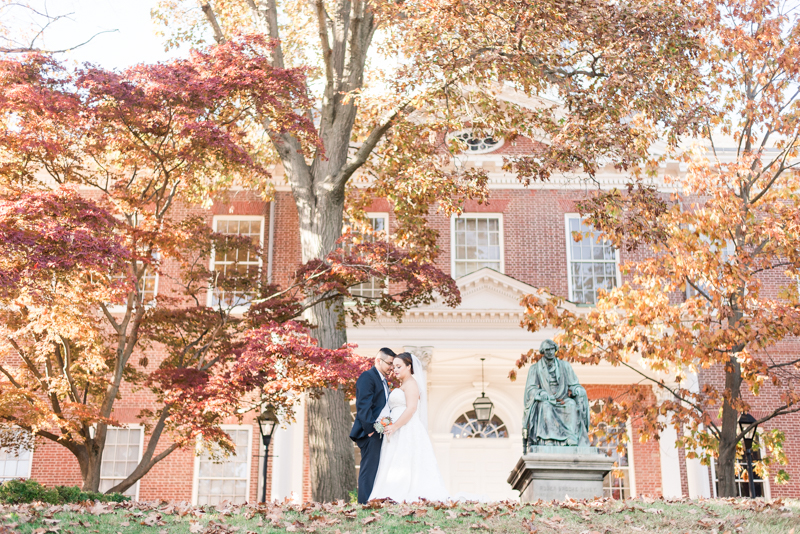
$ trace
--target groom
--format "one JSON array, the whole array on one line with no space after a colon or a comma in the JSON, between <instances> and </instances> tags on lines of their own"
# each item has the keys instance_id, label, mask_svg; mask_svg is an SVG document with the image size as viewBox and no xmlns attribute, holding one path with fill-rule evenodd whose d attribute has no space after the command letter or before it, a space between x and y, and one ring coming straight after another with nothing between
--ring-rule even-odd
<instances>
[{"instance_id":1,"label":"groom","mask_svg":"<svg viewBox=\"0 0 800 534\"><path fill-rule=\"evenodd\" d=\"M373 426L382 410L388 401L389 391L386 377L391 369L395 354L390 348L381 348L374 361L374 367L361 374L356 383L356 417L349 437L357 444L361 452L361 459L358 483L358 503L365 504L368 500L373 488L380 458L381 436L375 430Z\"/></svg>"}]
</instances>

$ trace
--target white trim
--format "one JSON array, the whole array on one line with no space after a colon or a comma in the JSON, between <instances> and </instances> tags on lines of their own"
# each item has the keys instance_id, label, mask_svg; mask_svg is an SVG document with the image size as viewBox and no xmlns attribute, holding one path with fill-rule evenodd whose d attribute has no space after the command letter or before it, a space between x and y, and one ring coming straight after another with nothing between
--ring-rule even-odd
<instances>
[{"instance_id":1,"label":"white trim","mask_svg":"<svg viewBox=\"0 0 800 534\"><path fill-rule=\"evenodd\" d=\"M566 268L567 266L566 274L568 285L568 301L574 303L573 290L573 283L571 273L572 256L571 253L571 246L574 242L569 227L569 223L571 219L583 219L579 213L565 213L564 218L564 225L566 241ZM618 249L614 249L615 277L616 288L621 286L620 258ZM585 306L593 306L588 304L578 303L578 305Z\"/></svg>"},{"instance_id":2,"label":"white trim","mask_svg":"<svg viewBox=\"0 0 800 534\"><path fill-rule=\"evenodd\" d=\"M143 452L145 428L142 424L126 424L123 426L108 426L106 430L134 430L132 429L140 430L139 453L138 462L141 463ZM139 497L141 484L140 483L142 479L141 478L135 482L135 495L133 500L138 501ZM111 478L118 478L116 477L102 477L102 457L101 455L100 476L100 480ZM104 444L103 454L105 454L106 448ZM107 433L106 438L107 440Z\"/></svg>"},{"instance_id":3,"label":"white trim","mask_svg":"<svg viewBox=\"0 0 800 534\"><path fill-rule=\"evenodd\" d=\"M381 218L385 220L385 231L387 235L388 240L389 228L389 212L367 212L366 215L369 218Z\"/></svg>"},{"instance_id":4,"label":"white trim","mask_svg":"<svg viewBox=\"0 0 800 534\"><path fill-rule=\"evenodd\" d=\"M35 450L35 446L33 444L35 442L36 436L32 436L31 441L32 439L32 443L31 449L26 449L29 455L28 467L27 474L22 478L26 479L30 479L32 471L33 455ZM30 434L30 432L18 427L12 427L18 429L18 431L23 432ZM0 451L3 450L1 447ZM16 456L19 457L19 455Z\"/></svg>"},{"instance_id":5,"label":"white trim","mask_svg":"<svg viewBox=\"0 0 800 534\"><path fill-rule=\"evenodd\" d=\"M145 309L151 308L157 304L157 299L159 292L159 287L160 277L158 269L153 269L155 272L155 279L153 297L148 301L143 301L143 305ZM127 304L114 304L106 306L110 314L124 314L127 310Z\"/></svg>"},{"instance_id":6,"label":"white trim","mask_svg":"<svg viewBox=\"0 0 800 534\"><path fill-rule=\"evenodd\" d=\"M260 234L259 246L263 249L264 243L264 235L265 217L262 215L214 215L212 221L212 230L216 232L218 221L226 220L249 221L261 221L259 232ZM231 313L238 314L244 313L249 307L249 305L235 306L231 309ZM206 305L211 308L214 289L210 285L207 292ZM209 270L213 273L215 261L215 250L212 248L209 260ZM259 272L263 267L263 259L262 254L258 254L258 258Z\"/></svg>"},{"instance_id":7,"label":"white trim","mask_svg":"<svg viewBox=\"0 0 800 534\"><path fill-rule=\"evenodd\" d=\"M626 448L628 456L628 469L630 481L630 497L632 498L637 496L636 487L636 480L635 475L636 471L634 461L634 455L633 426L630 420L626 423L626 429L628 437L628 446Z\"/></svg>"},{"instance_id":8,"label":"white trim","mask_svg":"<svg viewBox=\"0 0 800 534\"><path fill-rule=\"evenodd\" d=\"M494 212L492 213L478 213L466 212L458 216L453 215L450 219L450 276L455 279L456 263L456 254L455 221L462 218L469 219L498 219L499 223L499 228L500 266L499 273L505 274L505 258L504 225L504 218L503 213ZM463 276L468 276L473 273L469 273Z\"/></svg>"},{"instance_id":9,"label":"white trim","mask_svg":"<svg viewBox=\"0 0 800 534\"><path fill-rule=\"evenodd\" d=\"M251 486L252 472L253 444L253 426L244 424L242 425L220 425L221 430L246 430L248 433L248 451L246 455L247 461L246 474L246 494L245 498L246 502L251 502ZM195 450L193 471L192 494L192 504L197 506L199 483L199 471L200 459L202 452L202 439L198 438Z\"/></svg>"},{"instance_id":10,"label":"white trim","mask_svg":"<svg viewBox=\"0 0 800 534\"><path fill-rule=\"evenodd\" d=\"M370 219L383 219L384 223L384 241L389 241L389 212L366 212L366 217ZM345 305L353 305L355 300L356 299L345 301ZM357 286L350 287L351 294L354 290L357 291L360 284ZM384 294L388 289L388 279L386 279L386 286L383 292ZM374 278L370 278L370 283L374 282ZM367 288L371 290L374 288ZM364 294L358 294L362 296ZM366 284L367 282L362 283Z\"/></svg>"}]
</instances>

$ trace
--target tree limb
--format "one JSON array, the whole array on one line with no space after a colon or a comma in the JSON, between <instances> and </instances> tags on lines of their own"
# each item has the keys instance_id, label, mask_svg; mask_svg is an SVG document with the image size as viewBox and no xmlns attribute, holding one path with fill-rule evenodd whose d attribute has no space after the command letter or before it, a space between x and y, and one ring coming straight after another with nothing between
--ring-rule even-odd
<instances>
[{"instance_id":1,"label":"tree limb","mask_svg":"<svg viewBox=\"0 0 800 534\"><path fill-rule=\"evenodd\" d=\"M219 44L225 43L225 38L222 30L219 24L210 2L205 2L201 4L201 9L212 28L214 35L215 41Z\"/></svg>"}]
</instances>

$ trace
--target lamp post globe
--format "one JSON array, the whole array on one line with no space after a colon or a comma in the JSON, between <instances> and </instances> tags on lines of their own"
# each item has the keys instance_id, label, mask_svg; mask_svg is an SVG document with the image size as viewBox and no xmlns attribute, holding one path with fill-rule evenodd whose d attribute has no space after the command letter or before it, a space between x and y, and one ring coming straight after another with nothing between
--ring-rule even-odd
<instances>
[{"instance_id":1,"label":"lamp post globe","mask_svg":"<svg viewBox=\"0 0 800 534\"><path fill-rule=\"evenodd\" d=\"M271 438L278 421L273 405L267 405L260 415L256 418L264 447L263 481L261 502L266 502L267 475L268 471L268 455Z\"/></svg>"},{"instance_id":2,"label":"lamp post globe","mask_svg":"<svg viewBox=\"0 0 800 534\"><path fill-rule=\"evenodd\" d=\"M756 498L752 456L752 448L755 438L757 430L757 421L750 413L742 413L738 421L740 432L744 435L742 437L744 444L746 464L748 476L748 483L750 498Z\"/></svg>"}]
</instances>

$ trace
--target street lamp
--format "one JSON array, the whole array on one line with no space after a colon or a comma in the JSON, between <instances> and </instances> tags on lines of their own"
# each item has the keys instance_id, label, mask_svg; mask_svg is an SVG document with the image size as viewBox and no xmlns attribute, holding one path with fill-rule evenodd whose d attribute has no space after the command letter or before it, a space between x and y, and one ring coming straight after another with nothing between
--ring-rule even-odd
<instances>
[{"instance_id":1,"label":"street lamp","mask_svg":"<svg viewBox=\"0 0 800 534\"><path fill-rule=\"evenodd\" d=\"M481 423L486 423L491 420L493 408L493 403L489 398L485 396L484 387L484 363L485 358L480 358L481 362L482 375L481 386L482 391L480 396L472 403L476 414L477 421Z\"/></svg>"},{"instance_id":2,"label":"street lamp","mask_svg":"<svg viewBox=\"0 0 800 534\"><path fill-rule=\"evenodd\" d=\"M270 441L274 430L278 420L276 416L272 405L268 405L265 409L256 419L265 449L263 473L263 485L261 502L266 502L267 475L268 467L268 454Z\"/></svg>"},{"instance_id":3,"label":"street lamp","mask_svg":"<svg viewBox=\"0 0 800 534\"><path fill-rule=\"evenodd\" d=\"M738 425L743 436L748 476L750 498L755 498L755 487L752 460L752 446L755 438L757 427L756 420L750 413L742 413L738 421Z\"/></svg>"}]
</instances>

